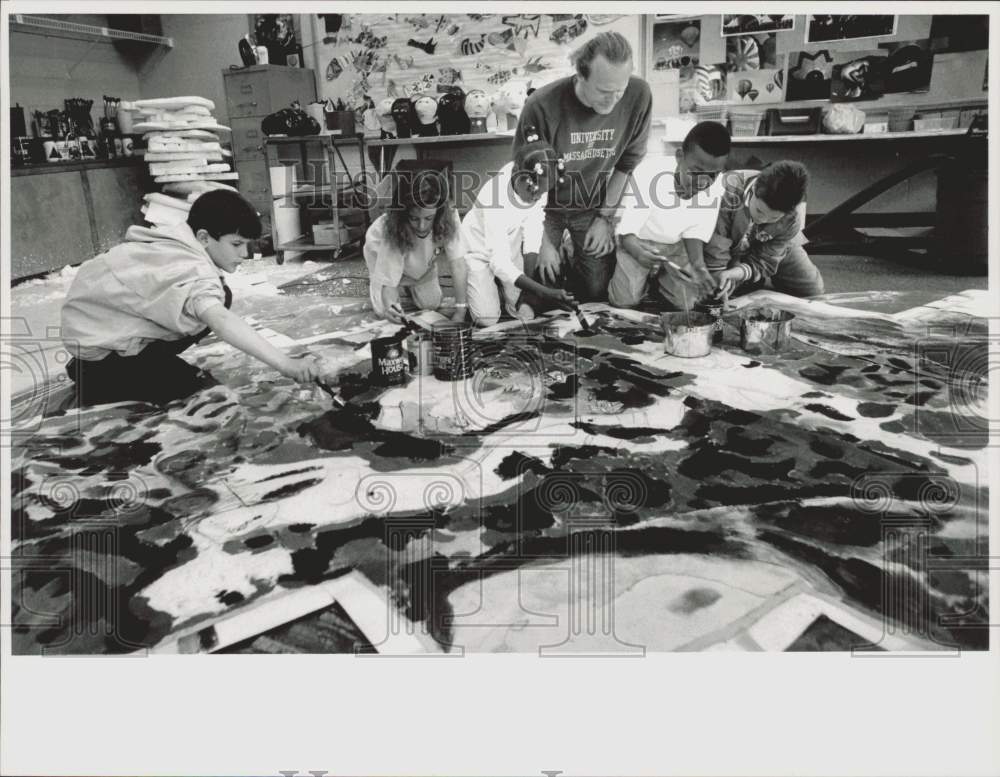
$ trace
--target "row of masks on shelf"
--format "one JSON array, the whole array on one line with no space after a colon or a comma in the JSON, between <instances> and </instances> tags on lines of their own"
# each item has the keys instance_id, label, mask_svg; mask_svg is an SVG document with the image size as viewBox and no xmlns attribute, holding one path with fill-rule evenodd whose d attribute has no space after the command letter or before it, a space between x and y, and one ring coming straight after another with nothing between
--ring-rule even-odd
<instances>
[{"instance_id":1,"label":"row of masks on shelf","mask_svg":"<svg viewBox=\"0 0 1000 777\"><path fill-rule=\"evenodd\" d=\"M480 89L473 89L466 93L458 86L443 87L449 90L436 96L429 93L417 94L412 97L386 98L365 113L364 121L366 129L379 129L382 138L422 136L453 135L513 130L529 92L526 83L508 84L492 97Z\"/></svg>"}]
</instances>

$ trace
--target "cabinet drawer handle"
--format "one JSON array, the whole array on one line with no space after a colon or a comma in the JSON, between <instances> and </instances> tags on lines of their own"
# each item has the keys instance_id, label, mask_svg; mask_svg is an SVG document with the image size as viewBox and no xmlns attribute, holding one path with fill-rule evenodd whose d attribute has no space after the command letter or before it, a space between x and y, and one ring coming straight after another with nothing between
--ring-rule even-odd
<instances>
[{"instance_id":1,"label":"cabinet drawer handle","mask_svg":"<svg viewBox=\"0 0 1000 777\"><path fill-rule=\"evenodd\" d=\"M237 104L237 107L240 108L249 106L250 107L256 107L258 103L256 102L258 101L253 101L251 102L246 102Z\"/></svg>"},{"instance_id":2,"label":"cabinet drawer handle","mask_svg":"<svg viewBox=\"0 0 1000 777\"><path fill-rule=\"evenodd\" d=\"M253 84L243 84L240 88L241 93L245 94L249 94L253 92Z\"/></svg>"}]
</instances>

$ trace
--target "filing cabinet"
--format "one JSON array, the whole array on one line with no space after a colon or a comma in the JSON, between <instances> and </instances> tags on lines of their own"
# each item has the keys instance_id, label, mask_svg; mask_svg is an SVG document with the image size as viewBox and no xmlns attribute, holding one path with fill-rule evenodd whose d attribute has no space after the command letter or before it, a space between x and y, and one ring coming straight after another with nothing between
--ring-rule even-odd
<instances>
[{"instance_id":1,"label":"filing cabinet","mask_svg":"<svg viewBox=\"0 0 1000 777\"><path fill-rule=\"evenodd\" d=\"M303 109L317 97L314 70L273 65L257 65L236 70L222 70L228 115L232 132L231 138L234 168L239 174L238 189L261 212L265 234L271 230L270 224L272 208L268 169L264 149L265 136L260 125L266 116L298 102Z\"/></svg>"}]
</instances>

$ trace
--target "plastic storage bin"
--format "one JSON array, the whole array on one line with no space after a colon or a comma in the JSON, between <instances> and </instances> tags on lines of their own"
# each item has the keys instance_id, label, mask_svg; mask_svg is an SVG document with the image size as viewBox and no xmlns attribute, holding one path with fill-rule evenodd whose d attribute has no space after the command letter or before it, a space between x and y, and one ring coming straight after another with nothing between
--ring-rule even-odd
<instances>
[{"instance_id":1,"label":"plastic storage bin","mask_svg":"<svg viewBox=\"0 0 1000 777\"><path fill-rule=\"evenodd\" d=\"M742 113L734 111L729 115L730 123L730 130L733 137L753 137L759 135L761 126L764 118L764 114L759 112L749 113Z\"/></svg>"}]
</instances>

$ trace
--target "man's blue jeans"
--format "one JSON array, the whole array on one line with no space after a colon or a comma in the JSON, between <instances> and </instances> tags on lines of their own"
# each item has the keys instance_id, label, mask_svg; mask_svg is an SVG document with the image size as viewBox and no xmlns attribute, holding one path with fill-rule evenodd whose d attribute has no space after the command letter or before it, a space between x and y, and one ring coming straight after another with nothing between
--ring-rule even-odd
<instances>
[{"instance_id":1,"label":"man's blue jeans","mask_svg":"<svg viewBox=\"0 0 1000 777\"><path fill-rule=\"evenodd\" d=\"M615 268L615 254L614 250L603 256L591 256L584 253L583 246L587 231L596 216L595 211L546 210L544 228L546 237L557 250L562 243L564 231L568 231L571 237L574 251L566 273L566 287L580 302L599 301L606 301L609 282Z\"/></svg>"}]
</instances>

